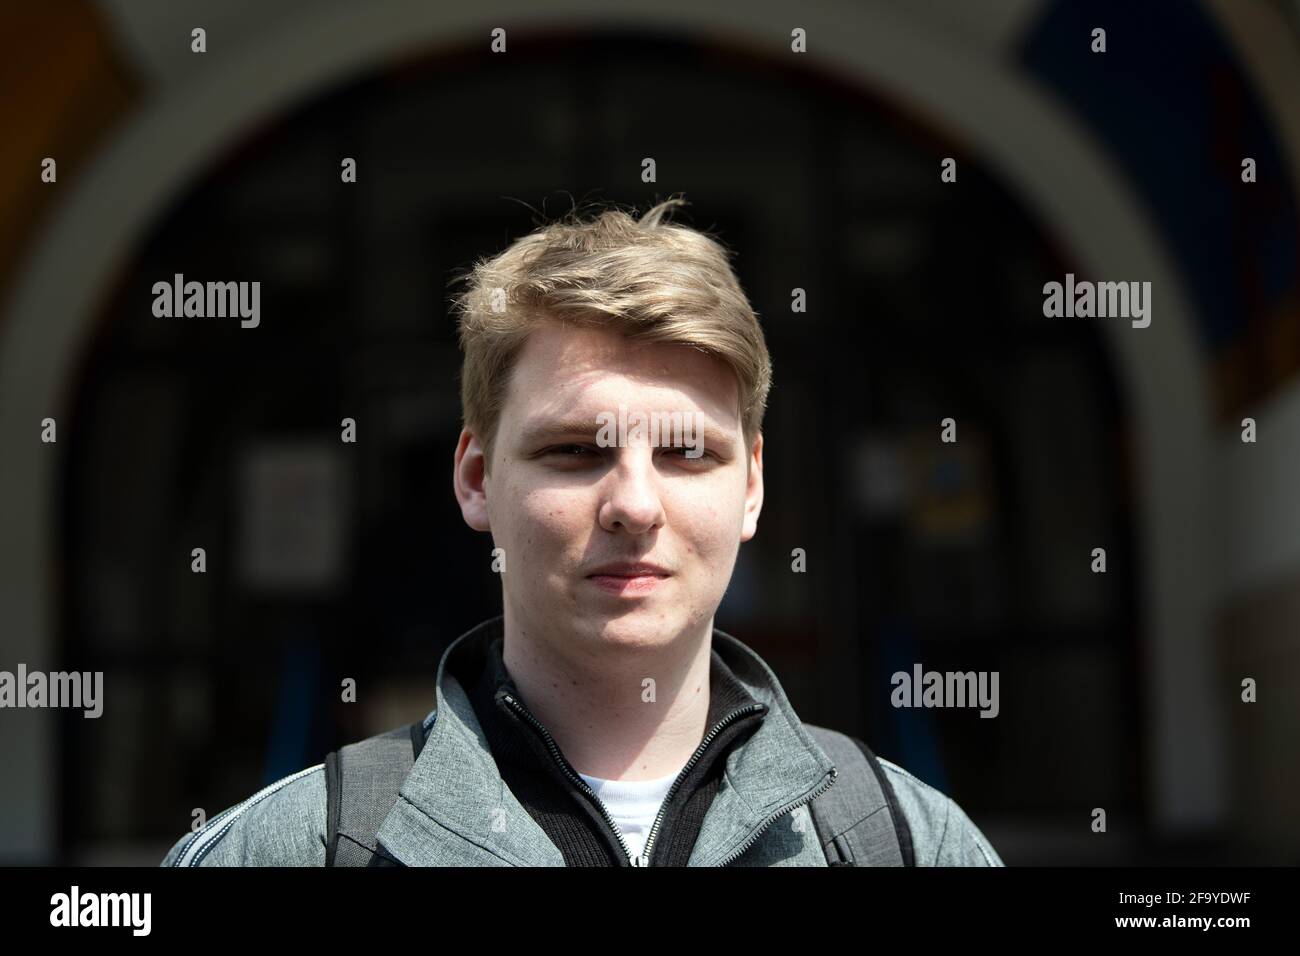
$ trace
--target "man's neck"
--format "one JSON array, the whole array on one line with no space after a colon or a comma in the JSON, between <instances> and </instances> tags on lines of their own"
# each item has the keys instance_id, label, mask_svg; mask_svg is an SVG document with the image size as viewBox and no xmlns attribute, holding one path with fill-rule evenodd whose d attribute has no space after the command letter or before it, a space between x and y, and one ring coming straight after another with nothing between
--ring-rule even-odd
<instances>
[{"instance_id":1,"label":"man's neck","mask_svg":"<svg viewBox=\"0 0 1300 956\"><path fill-rule=\"evenodd\" d=\"M602 644L599 637L546 632L522 623L507 605L504 614L503 663L528 708L541 721L577 772L604 779L647 780L680 771L702 741L709 707L712 618L696 633L687 633L655 648Z\"/></svg>"}]
</instances>

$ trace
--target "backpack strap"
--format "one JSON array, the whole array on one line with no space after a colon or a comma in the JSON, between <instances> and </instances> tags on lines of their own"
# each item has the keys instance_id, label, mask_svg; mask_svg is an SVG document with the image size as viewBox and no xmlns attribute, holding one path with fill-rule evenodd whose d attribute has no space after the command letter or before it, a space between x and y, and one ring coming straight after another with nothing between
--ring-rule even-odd
<instances>
[{"instance_id":1,"label":"backpack strap","mask_svg":"<svg viewBox=\"0 0 1300 956\"><path fill-rule=\"evenodd\" d=\"M915 866L910 829L902 813L892 787L876 757L863 741L826 728L804 724L838 769L836 783L813 801L809 807L816 830L829 865L870 866Z\"/></svg>"},{"instance_id":2,"label":"backpack strap","mask_svg":"<svg viewBox=\"0 0 1300 956\"><path fill-rule=\"evenodd\" d=\"M823 727L804 725L838 768L836 783L810 804L811 817L830 866L915 866L910 832L892 788L874 754L863 741ZM326 866L389 866L394 864L377 845L376 834L392 807L424 744L433 716L343 747L326 755L324 760L327 794Z\"/></svg>"},{"instance_id":3,"label":"backpack strap","mask_svg":"<svg viewBox=\"0 0 1300 956\"><path fill-rule=\"evenodd\" d=\"M402 785L412 768L425 740L425 722L418 721L343 747L326 755L324 760L327 800L326 866L386 866L395 865L377 846L376 835L385 818L395 805Z\"/></svg>"}]
</instances>

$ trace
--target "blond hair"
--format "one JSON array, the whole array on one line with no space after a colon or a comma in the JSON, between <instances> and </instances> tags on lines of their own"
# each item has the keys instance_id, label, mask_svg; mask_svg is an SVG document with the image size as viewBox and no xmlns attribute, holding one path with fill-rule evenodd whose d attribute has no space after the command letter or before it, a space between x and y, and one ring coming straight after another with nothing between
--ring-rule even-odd
<instances>
[{"instance_id":1,"label":"blond hair","mask_svg":"<svg viewBox=\"0 0 1300 956\"><path fill-rule=\"evenodd\" d=\"M760 431L771 381L771 364L760 324L731 267L729 250L705 232L662 221L671 208L688 205L683 198L672 198L657 204L638 220L615 206L584 222L576 206L568 215L523 237L494 257L481 259L452 283L468 280L468 288L453 300L453 311L459 315L459 340L464 356L461 374L461 398L464 423L478 436L489 463L510 374L533 325L549 317L583 326L609 329L633 340L685 344L721 359L732 370L740 386L742 424L748 453Z\"/></svg>"}]
</instances>

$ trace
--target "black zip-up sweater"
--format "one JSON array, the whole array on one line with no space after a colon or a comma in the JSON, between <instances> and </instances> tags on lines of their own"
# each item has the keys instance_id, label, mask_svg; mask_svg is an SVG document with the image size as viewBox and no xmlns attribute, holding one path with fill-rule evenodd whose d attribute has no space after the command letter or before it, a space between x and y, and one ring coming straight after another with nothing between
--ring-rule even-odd
<instances>
[{"instance_id":1,"label":"black zip-up sweater","mask_svg":"<svg viewBox=\"0 0 1300 956\"><path fill-rule=\"evenodd\" d=\"M503 636L493 638L476 678L472 673L461 684L471 689L469 697L504 782L563 855L567 866L633 866L615 831L600 810L599 801L556 746L554 755L542 734L519 710L536 719L527 709L502 660ZM679 777L666 797L659 829L650 846L650 866L685 866L717 789L729 750L756 730L768 708L754 699L715 652L711 652L710 693L706 733L684 777ZM737 712L742 712L719 731L717 727Z\"/></svg>"}]
</instances>

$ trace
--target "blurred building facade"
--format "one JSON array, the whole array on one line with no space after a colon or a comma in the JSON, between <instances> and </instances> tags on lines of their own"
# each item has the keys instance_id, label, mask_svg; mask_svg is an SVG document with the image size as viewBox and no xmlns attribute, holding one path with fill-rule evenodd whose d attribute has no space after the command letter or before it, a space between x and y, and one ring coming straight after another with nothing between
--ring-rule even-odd
<instances>
[{"instance_id":1,"label":"blurred building facade","mask_svg":"<svg viewBox=\"0 0 1300 956\"><path fill-rule=\"evenodd\" d=\"M1300 177L1300 37L1292 4L1168 3L847 3L823 20L754 5L662 3L612 12L594 3L433 10L424 4L102 3L10 13L12 133L0 195L0 449L0 665L105 671L105 716L9 711L0 725L0 862L155 862L199 806L210 815L342 743L427 713L434 665L449 640L500 607L488 540L464 527L450 491L459 359L445 288L452 271L532 228L533 204L554 215L574 197L642 204L681 191L697 226L719 230L763 323L776 368L764 449L768 500L717 620L771 662L803 719L849 730L960 801L1010 863L1294 862L1300 854L1295 809L1300 516L1289 492L1300 469L1300 355L1295 194ZM933 670L999 670L1001 716L892 709L888 675L917 661ZM263 282L263 325L154 319L151 286L174 275ZM1042 318L1042 284L1066 276L1153 283L1153 324ZM960 422L956 447L934 442L942 418ZM489 29L508 28L508 56L488 51ZM59 420L58 445L35 441L45 416ZM342 417L358 421L357 445L337 442ZM1242 677L1260 681L1259 703L1240 703ZM1087 828L1096 806L1109 810L1104 840ZM43 157L59 157L57 184L39 182ZM208 574L189 571L194 546L208 549ZM640 182L642 157L656 157L659 182ZM357 680L358 704L339 702L341 679ZM1092 548L1107 548L1107 574L1089 571ZM939 181L942 158L958 160L958 183ZM808 574L789 573L794 547L809 554ZM1089 51L1094 26L1108 30L1107 54ZM192 27L207 30L208 53L190 52ZM808 290L808 312L789 311L794 286ZM793 28L807 30L808 54L790 52ZM342 158L357 160L357 183L340 183ZM1241 183L1242 158L1256 159L1258 183ZM1244 417L1257 420L1259 442L1241 443Z\"/></svg>"}]
</instances>

